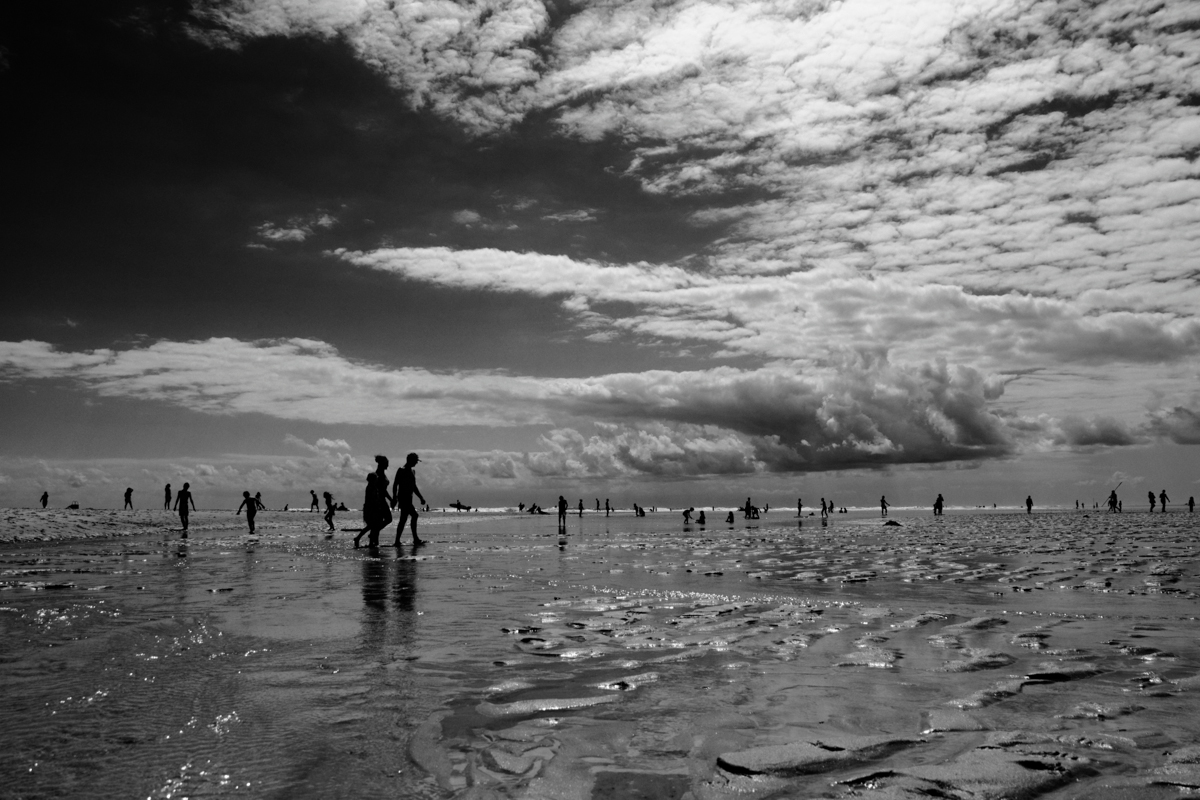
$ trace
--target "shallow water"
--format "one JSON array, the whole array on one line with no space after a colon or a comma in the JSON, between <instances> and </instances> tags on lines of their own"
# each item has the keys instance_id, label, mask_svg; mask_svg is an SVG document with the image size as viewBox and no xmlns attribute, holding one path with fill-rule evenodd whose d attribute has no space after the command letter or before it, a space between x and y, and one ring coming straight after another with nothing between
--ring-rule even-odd
<instances>
[{"instance_id":1,"label":"shallow water","mask_svg":"<svg viewBox=\"0 0 1200 800\"><path fill-rule=\"evenodd\" d=\"M910 796L1168 797L1200 784L1199 654L1196 625L1200 526L1190 514L1064 514L900 517L901 527L881 527L879 519L771 518L748 524L681 528L676 515L569 518L566 537L557 535L553 517L434 517L422 531L431 544L418 550L351 550L346 532L326 540L317 522L264 513L257 542L221 525L201 526L186 543L169 531L116 539L0 546L0 771L3 797L373 797L662 798Z\"/></svg>"}]
</instances>

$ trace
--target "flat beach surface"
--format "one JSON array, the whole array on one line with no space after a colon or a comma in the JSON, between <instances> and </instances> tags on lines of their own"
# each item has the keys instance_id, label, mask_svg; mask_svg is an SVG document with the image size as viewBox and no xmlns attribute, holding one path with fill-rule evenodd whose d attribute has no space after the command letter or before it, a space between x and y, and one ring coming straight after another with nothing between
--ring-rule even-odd
<instances>
[{"instance_id":1,"label":"flat beach surface","mask_svg":"<svg viewBox=\"0 0 1200 800\"><path fill-rule=\"evenodd\" d=\"M601 799L606 798L1169 798L1200 790L1200 525L1190 513L895 514L900 526L883 527L878 516L835 515L827 525L777 512L755 521L683 528L678 513L569 517L566 536L558 536L554 517L434 513L421 518L426 547L353 551L347 531L326 539L319 514L263 512L254 541L231 511L196 512L186 541L167 512L0 510L0 796L15 798L348 797Z\"/></svg>"}]
</instances>

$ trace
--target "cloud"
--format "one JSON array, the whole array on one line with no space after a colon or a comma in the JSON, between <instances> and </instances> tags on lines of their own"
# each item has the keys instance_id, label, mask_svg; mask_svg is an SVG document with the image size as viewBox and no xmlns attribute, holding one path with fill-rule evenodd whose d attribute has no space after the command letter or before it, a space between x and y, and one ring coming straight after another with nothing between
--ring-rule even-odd
<instances>
[{"instance_id":1,"label":"cloud","mask_svg":"<svg viewBox=\"0 0 1200 800\"><path fill-rule=\"evenodd\" d=\"M732 352L766 358L816 362L848 350L886 346L896 361L923 361L933 351L951 360L1000 371L1048 364L1167 363L1200 355L1200 320L1173 313L1086 309L1071 301L1011 291L1001 295L980 295L950 283L920 283L902 275L870 277L848 268L827 268L754 276L701 273L673 265L603 263L560 256L486 249L464 250L436 247L354 251L339 249L332 253L344 262L446 287L565 297L564 306L583 322L608 303L635 304L640 312L603 320L606 326L660 339L707 343Z\"/></svg>"},{"instance_id":2,"label":"cloud","mask_svg":"<svg viewBox=\"0 0 1200 800\"><path fill-rule=\"evenodd\" d=\"M540 378L485 371L438 373L413 368L393 369L347 360L326 343L297 339L250 343L225 338L194 342L160 342L135 350L62 353L40 342L0 343L0 375L7 380L66 379L101 395L162 401L210 414L263 413L282 419L397 426L473 426L554 425L566 421L634 424L660 438L626 439L618 461L649 471L661 471L653 443L666 441L647 424L699 426L675 431L710 444L693 446L671 439L688 463L722 471L731 463L747 465L747 451L770 470L799 470L981 458L1011 453L1023 432L989 409L988 403L1002 394L1003 384L970 368L939 363L914 369L895 367L879 354L862 354L808 375L783 365L747 370L726 367L684 372L657 370L579 378ZM346 448L343 440L319 440L314 446L292 435L285 441L313 453ZM603 472L601 452L583 449L584 462Z\"/></svg>"},{"instance_id":3,"label":"cloud","mask_svg":"<svg viewBox=\"0 0 1200 800\"><path fill-rule=\"evenodd\" d=\"M1123 446L1139 443L1140 437L1119 420L1108 418L1083 419L1078 417L1067 417L1058 422L1060 432L1056 439L1056 443L1080 447L1099 446Z\"/></svg>"},{"instance_id":4,"label":"cloud","mask_svg":"<svg viewBox=\"0 0 1200 800\"><path fill-rule=\"evenodd\" d=\"M315 229L330 229L339 221L330 214L322 212L304 217L291 217L285 225L278 225L269 221L264 222L255 227L255 231L260 238L271 243L303 242L313 234Z\"/></svg>"},{"instance_id":5,"label":"cloud","mask_svg":"<svg viewBox=\"0 0 1200 800\"><path fill-rule=\"evenodd\" d=\"M315 444L310 444L302 439L291 434L287 434L284 438L285 443L290 444L308 452L322 455L331 452L352 450L351 446L343 439L318 438Z\"/></svg>"},{"instance_id":6,"label":"cloud","mask_svg":"<svg viewBox=\"0 0 1200 800\"><path fill-rule=\"evenodd\" d=\"M1147 427L1153 434L1170 440L1179 444L1200 444L1200 413L1196 409L1182 406L1176 406L1169 409L1156 410L1150 413Z\"/></svg>"}]
</instances>

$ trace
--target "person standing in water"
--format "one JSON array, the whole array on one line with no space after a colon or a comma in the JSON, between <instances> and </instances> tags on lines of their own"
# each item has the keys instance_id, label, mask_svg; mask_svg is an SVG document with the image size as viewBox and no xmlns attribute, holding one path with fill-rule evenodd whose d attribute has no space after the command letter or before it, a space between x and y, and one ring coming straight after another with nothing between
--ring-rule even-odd
<instances>
[{"instance_id":1,"label":"person standing in water","mask_svg":"<svg viewBox=\"0 0 1200 800\"><path fill-rule=\"evenodd\" d=\"M190 491L190 483L185 482L181 490L176 494L175 507L178 511L183 531L182 537L187 539L189 508L190 503L191 510L195 510L194 500Z\"/></svg>"},{"instance_id":2,"label":"person standing in water","mask_svg":"<svg viewBox=\"0 0 1200 800\"><path fill-rule=\"evenodd\" d=\"M578 506L578 516L581 517L583 516L584 506L582 498L579 499Z\"/></svg>"},{"instance_id":3,"label":"person standing in water","mask_svg":"<svg viewBox=\"0 0 1200 800\"><path fill-rule=\"evenodd\" d=\"M886 500L886 496L881 496L880 502L881 512L881 517L886 517L888 514L888 509L890 505Z\"/></svg>"},{"instance_id":4,"label":"person standing in water","mask_svg":"<svg viewBox=\"0 0 1200 800\"><path fill-rule=\"evenodd\" d=\"M374 458L377 464L377 468L373 474L375 474L384 494L386 494L389 482L386 470L389 464L389 460L384 455L376 455ZM387 504L382 509L381 516L384 521L379 530L381 530L389 524L392 519L392 514ZM356 542L365 533L369 532L370 526L370 522L361 529L356 537ZM364 506L364 522L366 520Z\"/></svg>"},{"instance_id":5,"label":"person standing in water","mask_svg":"<svg viewBox=\"0 0 1200 800\"><path fill-rule=\"evenodd\" d=\"M354 538L353 546L357 549L363 534L368 534L368 547L373 549L378 547L378 535L385 525L384 514L388 507L390 499L387 493L387 486L381 480L377 471L367 475L367 486L364 493L363 512L364 526Z\"/></svg>"},{"instance_id":6,"label":"person standing in water","mask_svg":"<svg viewBox=\"0 0 1200 800\"><path fill-rule=\"evenodd\" d=\"M557 504L558 524L560 528L565 529L566 525L566 516L568 504L564 497L560 494Z\"/></svg>"},{"instance_id":7,"label":"person standing in water","mask_svg":"<svg viewBox=\"0 0 1200 800\"><path fill-rule=\"evenodd\" d=\"M1154 494L1151 489L1148 493L1148 499L1150 506L1149 513L1154 513L1156 505L1156 499Z\"/></svg>"},{"instance_id":8,"label":"person standing in water","mask_svg":"<svg viewBox=\"0 0 1200 800\"><path fill-rule=\"evenodd\" d=\"M1161 508L1161 513L1166 513L1167 509L1167 505L1169 498L1166 493L1164 488L1160 493L1159 497Z\"/></svg>"},{"instance_id":9,"label":"person standing in water","mask_svg":"<svg viewBox=\"0 0 1200 800\"><path fill-rule=\"evenodd\" d=\"M610 503L608 497L605 500L605 514L606 518L610 516L611 510Z\"/></svg>"},{"instance_id":10,"label":"person standing in water","mask_svg":"<svg viewBox=\"0 0 1200 800\"><path fill-rule=\"evenodd\" d=\"M124 497L124 509L128 509L132 510L133 508L131 497L132 497L133 489L130 487L125 490Z\"/></svg>"},{"instance_id":11,"label":"person standing in water","mask_svg":"<svg viewBox=\"0 0 1200 800\"><path fill-rule=\"evenodd\" d=\"M164 492L164 510L170 510L172 497L171 485L169 483L165 485Z\"/></svg>"},{"instance_id":12,"label":"person standing in water","mask_svg":"<svg viewBox=\"0 0 1200 800\"><path fill-rule=\"evenodd\" d=\"M419 461L419 455L411 451L406 457L406 464L396 471L393 487L393 505L399 509L400 517L396 532L394 546L399 548L406 521L411 517L411 530L414 547L423 543L417 533L417 526L418 514L412 500L414 494L420 499L422 504L426 504L426 500L421 494L416 484L414 468Z\"/></svg>"},{"instance_id":13,"label":"person standing in water","mask_svg":"<svg viewBox=\"0 0 1200 800\"><path fill-rule=\"evenodd\" d=\"M797 517L802 517L802 509L803 507L802 502L802 498L797 498Z\"/></svg>"},{"instance_id":14,"label":"person standing in water","mask_svg":"<svg viewBox=\"0 0 1200 800\"><path fill-rule=\"evenodd\" d=\"M310 489L311 501L310 508L310 512L315 511L319 511L319 503L317 495L315 491Z\"/></svg>"},{"instance_id":15,"label":"person standing in water","mask_svg":"<svg viewBox=\"0 0 1200 800\"><path fill-rule=\"evenodd\" d=\"M1032 512L1033 503L1031 495L1027 497L1025 503L1027 510L1027 514L1031 514Z\"/></svg>"},{"instance_id":16,"label":"person standing in water","mask_svg":"<svg viewBox=\"0 0 1200 800\"><path fill-rule=\"evenodd\" d=\"M934 515L939 516L943 515L944 503L944 499L941 493L939 493L934 503L933 508Z\"/></svg>"},{"instance_id":17,"label":"person standing in water","mask_svg":"<svg viewBox=\"0 0 1200 800\"><path fill-rule=\"evenodd\" d=\"M251 497L248 491L243 491L243 500L234 515L240 514L243 507L245 507L247 520L250 534L255 534L254 520L258 509L259 504L256 499Z\"/></svg>"},{"instance_id":18,"label":"person standing in water","mask_svg":"<svg viewBox=\"0 0 1200 800\"><path fill-rule=\"evenodd\" d=\"M330 492L327 491L323 493L326 505L326 508L324 518L328 525L328 530L331 534L335 529L333 522L335 513L335 509L332 496Z\"/></svg>"},{"instance_id":19,"label":"person standing in water","mask_svg":"<svg viewBox=\"0 0 1200 800\"><path fill-rule=\"evenodd\" d=\"M47 491L44 491L40 498L40 502L43 509L47 507L49 496Z\"/></svg>"},{"instance_id":20,"label":"person standing in water","mask_svg":"<svg viewBox=\"0 0 1200 800\"><path fill-rule=\"evenodd\" d=\"M1194 513L1194 506L1195 502L1194 500L1194 496L1190 496L1187 502L1189 510L1189 513ZM43 508L45 504L43 501Z\"/></svg>"}]
</instances>

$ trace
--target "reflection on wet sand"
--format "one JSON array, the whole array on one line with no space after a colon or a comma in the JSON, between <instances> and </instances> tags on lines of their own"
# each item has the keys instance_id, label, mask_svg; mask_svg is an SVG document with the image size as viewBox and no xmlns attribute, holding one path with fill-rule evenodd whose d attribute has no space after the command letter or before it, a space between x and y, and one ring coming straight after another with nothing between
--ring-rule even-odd
<instances>
[{"instance_id":1,"label":"reflection on wet sand","mask_svg":"<svg viewBox=\"0 0 1200 800\"><path fill-rule=\"evenodd\" d=\"M0 738L0 766L21 796L60 796L83 784L120 786L93 796L182 796L245 789L294 797L375 796L490 798L1047 797L1165 797L1200 788L1200 654L1193 627L1200 580L1197 525L1188 514L906 517L892 509L890 521L831 519L816 527L759 519L752 527L679 529L675 517L572 519L561 538L543 517L429 525L430 545L417 551L351 551L346 540L327 541L321 529L274 527L266 515L253 553L225 532L196 533L185 550L151 538L1 549L0 680L13 703ZM118 718L121 742L108 732Z\"/></svg>"}]
</instances>

